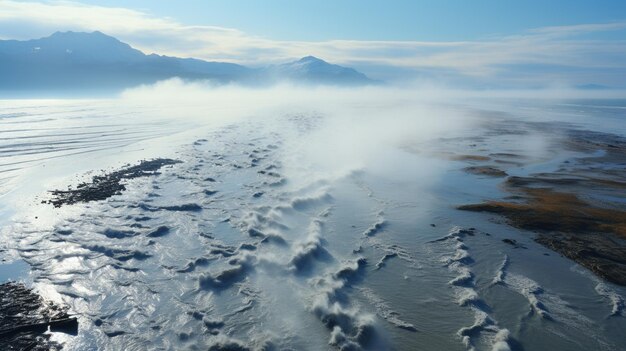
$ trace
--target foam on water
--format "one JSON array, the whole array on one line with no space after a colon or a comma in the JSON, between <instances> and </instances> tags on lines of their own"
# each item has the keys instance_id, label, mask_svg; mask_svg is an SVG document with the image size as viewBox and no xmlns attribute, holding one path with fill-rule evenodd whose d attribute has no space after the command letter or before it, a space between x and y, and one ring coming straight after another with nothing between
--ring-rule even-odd
<instances>
[{"instance_id":1,"label":"foam on water","mask_svg":"<svg viewBox=\"0 0 626 351\"><path fill-rule=\"evenodd\" d=\"M508 267L509 264L509 260L508 255L505 254L503 260L494 277L492 281L492 284L496 285L497 284L503 284L506 276L506 271Z\"/></svg>"},{"instance_id":2,"label":"foam on water","mask_svg":"<svg viewBox=\"0 0 626 351\"><path fill-rule=\"evenodd\" d=\"M599 281L595 288L596 292L604 297L610 301L612 305L611 316L622 316L625 306L624 298L614 290L609 287L606 283Z\"/></svg>"},{"instance_id":3,"label":"foam on water","mask_svg":"<svg viewBox=\"0 0 626 351\"><path fill-rule=\"evenodd\" d=\"M377 217L376 221L369 227L364 231L363 235L368 237L373 236L384 230L387 225L387 221L384 219L383 214L385 213L380 212Z\"/></svg>"},{"instance_id":4,"label":"foam on water","mask_svg":"<svg viewBox=\"0 0 626 351\"><path fill-rule=\"evenodd\" d=\"M322 242L321 234L322 228L322 221L318 220L314 220L309 227L307 237L296 245L294 252L289 264L297 271L301 271L312 264L314 260L319 259L328 254L324 248Z\"/></svg>"},{"instance_id":5,"label":"foam on water","mask_svg":"<svg viewBox=\"0 0 626 351\"><path fill-rule=\"evenodd\" d=\"M385 301L374 292L373 290L366 287L360 287L359 290L368 300L371 303L375 306L378 315L393 325L399 328L411 331L417 331L417 328L412 324L401 319L400 317L400 313L397 312L390 307L388 302Z\"/></svg>"},{"instance_id":6,"label":"foam on water","mask_svg":"<svg viewBox=\"0 0 626 351\"><path fill-rule=\"evenodd\" d=\"M623 296L619 293L612 287L610 283L603 282L603 281L585 269L581 267L575 267L574 270L578 272L585 277L591 280L595 283L595 292L610 303L611 310L610 315L612 317L617 317L622 316L625 308L625 302Z\"/></svg>"},{"instance_id":7,"label":"foam on water","mask_svg":"<svg viewBox=\"0 0 626 351\"><path fill-rule=\"evenodd\" d=\"M506 276L505 284L519 293L526 298L531 308L530 313L536 314L542 318L550 320L552 317L549 312L543 301L544 290L538 283L524 276L517 274L511 273Z\"/></svg>"},{"instance_id":8,"label":"foam on water","mask_svg":"<svg viewBox=\"0 0 626 351\"><path fill-rule=\"evenodd\" d=\"M574 330L582 335L586 335L597 342L599 347L603 350L611 350L615 347L601 335L595 328L596 323L588 317L578 311L567 302L557 295L546 290L533 280L520 274L512 273L508 273L504 281L505 286L517 292L526 298L530 306L529 315L536 315L550 323L544 327L551 332L564 338L568 338L559 329L558 324L562 324L571 330Z\"/></svg>"},{"instance_id":9,"label":"foam on water","mask_svg":"<svg viewBox=\"0 0 626 351\"><path fill-rule=\"evenodd\" d=\"M449 270L458 275L447 283L454 287L458 305L470 308L474 314L474 322L471 326L462 328L458 330L457 334L461 339L467 350L476 350L476 345L475 341L481 338L492 345L492 350L511 350L508 342L509 336L509 330L500 328L497 322L489 313L490 307L480 297L475 285L475 281L471 266L474 262L469 251L469 247L464 243L464 238L468 236L474 236L474 229L464 229L456 227L451 230L449 234L443 238L430 242L433 243L444 243L450 245L455 250L453 256L445 256L441 259L447 266Z\"/></svg>"},{"instance_id":10,"label":"foam on water","mask_svg":"<svg viewBox=\"0 0 626 351\"><path fill-rule=\"evenodd\" d=\"M500 329L496 334L494 338L493 346L492 347L492 351L511 351L511 348L507 341L510 337L510 332L506 329Z\"/></svg>"},{"instance_id":11,"label":"foam on water","mask_svg":"<svg viewBox=\"0 0 626 351\"><path fill-rule=\"evenodd\" d=\"M352 280L357 278L361 273L367 262L362 258L352 261L346 262L334 273L312 281L313 286L317 292L310 309L322 322L326 326L332 330L329 344L345 350L358 350L365 348L379 347L383 349L387 348L381 339L380 332L373 316L367 313L361 312L356 306L352 306L343 299L344 292Z\"/></svg>"},{"instance_id":12,"label":"foam on water","mask_svg":"<svg viewBox=\"0 0 626 351\"><path fill-rule=\"evenodd\" d=\"M394 252L389 252L391 253L386 253L376 264L376 268L377 270L380 269L385 266L387 261L393 258L398 257L398 253Z\"/></svg>"},{"instance_id":13,"label":"foam on water","mask_svg":"<svg viewBox=\"0 0 626 351\"><path fill-rule=\"evenodd\" d=\"M69 151L67 144L55 144L49 155L76 166L50 184L44 181L42 191L79 184L82 177L69 178L67 173L89 178L86 170L122 166L123 159L133 163L150 153L183 161L152 176L129 181L125 192L102 201L53 209L36 201L15 217L15 222L1 229L2 248L29 263L35 288L47 297L69 305L80 318L79 343L66 345L68 350L100 349L325 350L451 349L455 348L505 350L515 348L518 333L532 341L538 325L549 343L587 347L618 349L604 340L603 328L619 327L623 318L590 319L585 313L602 299L609 303L614 315L622 315L624 303L618 287L596 284L596 292L580 306L570 306L555 283L536 284L545 276L533 276L532 264L517 258L533 251L493 255L503 250L501 241L473 229L457 228L445 233L448 224L470 221L438 201L471 197L464 189L446 188L458 165L425 175L402 167L415 163L425 169L434 165L396 149L398 142L394 135L383 149L378 139L382 129L352 131L367 140L348 139L347 145L326 145L325 123L334 124L316 116L300 115L277 120L241 121L217 128L208 128L170 143L160 138L161 149L152 149L150 143L134 145L130 135L102 138L96 143L76 139L78 149ZM114 114L109 127L84 118L85 126L61 125L66 119L44 122L45 107L38 116L16 114L10 119L23 119L26 129L54 127L54 134L79 133L82 139L97 138L95 133L120 131L147 140L178 130L178 120L164 126L152 122L142 128L119 122L130 118ZM51 167L40 145L20 145L16 138L6 159ZM0 167L15 182L28 172L19 164ZM407 148L428 150L436 141L415 142L412 137L402 141ZM502 294L520 294L521 298L498 304L489 299ZM32 138L34 131L2 130L2 134ZM495 225L472 217L472 226ZM41 133L51 142L67 136ZM73 119L92 112L69 111ZM89 152L89 157L68 156L73 152ZM429 182L445 184L446 190L438 190ZM566 337L587 336L568 344ZM446 143L462 143L462 139L449 138ZM520 314L503 317L502 311ZM317 141L308 135L319 132ZM487 148L487 141L474 141ZM99 153L105 146L113 151ZM423 181L429 186L412 186ZM26 155L26 148L38 154ZM360 127L362 120L349 126Z\"/></svg>"}]
</instances>

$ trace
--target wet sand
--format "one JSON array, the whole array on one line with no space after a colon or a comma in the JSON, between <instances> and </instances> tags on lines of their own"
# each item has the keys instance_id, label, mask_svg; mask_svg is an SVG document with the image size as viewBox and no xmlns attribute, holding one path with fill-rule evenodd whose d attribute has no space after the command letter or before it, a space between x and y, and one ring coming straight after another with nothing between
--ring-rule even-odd
<instances>
[{"instance_id":1,"label":"wet sand","mask_svg":"<svg viewBox=\"0 0 626 351\"><path fill-rule=\"evenodd\" d=\"M377 143L373 137L351 146L324 147L330 142L318 118L303 116L245 121L195 132L126 148L139 151L131 158L116 149L108 163L91 155L57 160L62 166L93 160L90 164L64 171L63 179L15 177L26 188L38 183L42 188L1 231L3 254L23 260L30 268L28 287L50 300L69 307L80 323L77 336L52 335L67 350L104 349L291 349L320 351L334 349L391 350L485 350L508 348L512 350L624 350L624 288L604 281L569 259L554 253L579 245L601 265L619 242L619 217L623 200L620 145L612 135L575 131L569 125L498 120L451 133L429 133L429 137ZM353 151L374 143L376 151L338 175L337 169L360 155L350 152L338 162L320 162L340 151ZM499 205L498 212L458 211L458 204ZM147 170L144 163L159 157L183 162ZM58 206L47 202L51 189L61 189ZM579 219L574 210L600 220ZM91 169L109 169L94 179ZM571 223L550 218L567 214ZM43 165L31 172L44 177ZM320 159L303 152L311 148ZM24 197L24 192L15 191L13 198ZM592 223L583 231L579 223ZM56 161L47 161L45 171ZM91 122L101 124L99 116Z\"/></svg>"}]
</instances>

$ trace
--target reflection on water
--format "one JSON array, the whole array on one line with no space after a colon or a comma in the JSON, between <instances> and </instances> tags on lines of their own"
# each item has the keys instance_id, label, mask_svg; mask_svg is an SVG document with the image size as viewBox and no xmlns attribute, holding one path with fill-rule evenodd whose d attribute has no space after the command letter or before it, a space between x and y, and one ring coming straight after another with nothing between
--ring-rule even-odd
<instances>
[{"instance_id":1,"label":"reflection on water","mask_svg":"<svg viewBox=\"0 0 626 351\"><path fill-rule=\"evenodd\" d=\"M460 350L469 349L518 349L618 350L626 347L622 334L624 317L614 311L625 291L617 286L602 284L583 270L572 269L573 263L534 243L531 236L481 214L455 211L452 206L502 195L496 187L500 179L466 174L460 170L475 161L449 155L516 153L524 157L524 164L547 166L560 152L526 149L527 133L487 133L486 129L458 130L443 139L436 135L413 139L405 136L394 145L371 138L351 139L354 143L342 147L368 150L367 155L351 150L326 151L328 133L323 116L292 116L235 123L202 131L202 139L178 139L168 151L183 163L163 168L160 175L130 180L125 193L100 202L60 208L34 203L1 230L5 245L30 265L35 288L49 299L65 302L80 317L79 337L60 336L69 350L102 349L206 349L210 348L326 350L330 348L383 350L390 349ZM84 109L71 105L28 107L2 111L1 155L7 184L24 184L25 168L52 165L49 156L64 160L97 159L104 147L118 152L144 139L146 149L164 135L187 128L173 121L128 121L134 111L116 110L115 104L101 102ZM335 164L344 155L357 161L349 171L336 172ZM524 172L524 166L506 163L507 173ZM17 266L0 266L0 274L12 272ZM501 241L506 237L522 245L517 248Z\"/></svg>"},{"instance_id":2,"label":"reflection on water","mask_svg":"<svg viewBox=\"0 0 626 351\"><path fill-rule=\"evenodd\" d=\"M29 265L25 262L21 260L17 260L10 262L2 262L0 265L0 284L8 281L24 281L28 277Z\"/></svg>"}]
</instances>

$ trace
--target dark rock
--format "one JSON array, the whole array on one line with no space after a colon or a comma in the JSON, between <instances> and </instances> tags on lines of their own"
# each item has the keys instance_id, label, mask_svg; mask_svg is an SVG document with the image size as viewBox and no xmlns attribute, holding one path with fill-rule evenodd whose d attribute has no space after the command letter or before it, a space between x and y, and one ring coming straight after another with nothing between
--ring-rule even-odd
<instances>
[{"instance_id":1,"label":"dark rock","mask_svg":"<svg viewBox=\"0 0 626 351\"><path fill-rule=\"evenodd\" d=\"M166 235L169 234L170 230L170 228L166 226L160 226L155 230L147 234L148 237L161 237Z\"/></svg>"},{"instance_id":2,"label":"dark rock","mask_svg":"<svg viewBox=\"0 0 626 351\"><path fill-rule=\"evenodd\" d=\"M504 177L508 175L506 172L497 168L489 166L470 166L472 167L467 167L463 169L466 172L471 174L488 176L493 177Z\"/></svg>"},{"instance_id":3,"label":"dark rock","mask_svg":"<svg viewBox=\"0 0 626 351\"><path fill-rule=\"evenodd\" d=\"M134 166L128 166L117 171L102 175L94 176L90 183L81 183L74 190L70 187L66 190L56 190L50 191L52 199L42 202L51 204L55 207L60 207L64 205L68 205L104 200L112 196L120 194L127 189L123 181L125 180L148 176L159 175L158 170L164 166L180 163L179 161L168 159L155 159L151 160L145 160Z\"/></svg>"},{"instance_id":4,"label":"dark rock","mask_svg":"<svg viewBox=\"0 0 626 351\"><path fill-rule=\"evenodd\" d=\"M0 284L0 345L3 350L52 350L59 349L63 346L50 340L50 335L45 333L48 329L73 335L77 335L78 321L67 313L67 308L59 306L45 300L22 284L10 282L9 283Z\"/></svg>"},{"instance_id":5,"label":"dark rock","mask_svg":"<svg viewBox=\"0 0 626 351\"><path fill-rule=\"evenodd\" d=\"M599 235L595 235L583 237L576 235L568 234L542 233L534 240L539 243L577 262L595 273L601 277L613 283L626 286L626 247L617 245L615 241L610 238Z\"/></svg>"},{"instance_id":6,"label":"dark rock","mask_svg":"<svg viewBox=\"0 0 626 351\"><path fill-rule=\"evenodd\" d=\"M525 249L527 248L523 245L519 243L515 240L514 239L510 239L506 238L507 239L502 239L502 242L506 243L514 247L515 248L521 248Z\"/></svg>"}]
</instances>

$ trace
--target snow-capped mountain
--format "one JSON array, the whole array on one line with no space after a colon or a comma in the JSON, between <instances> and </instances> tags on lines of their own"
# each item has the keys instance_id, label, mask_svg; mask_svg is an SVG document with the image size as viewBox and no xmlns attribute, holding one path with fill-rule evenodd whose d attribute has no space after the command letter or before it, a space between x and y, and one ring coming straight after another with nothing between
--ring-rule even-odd
<instances>
[{"instance_id":1,"label":"snow-capped mountain","mask_svg":"<svg viewBox=\"0 0 626 351\"><path fill-rule=\"evenodd\" d=\"M270 74L281 79L289 79L297 82L320 83L332 82L336 84L348 85L358 85L372 83L373 81L363 74L354 69L329 63L313 56L307 56L297 61L269 67L265 70Z\"/></svg>"},{"instance_id":2,"label":"snow-capped mountain","mask_svg":"<svg viewBox=\"0 0 626 351\"><path fill-rule=\"evenodd\" d=\"M200 79L221 82L238 82L248 84L266 84L284 80L306 83L344 85L357 85L374 83L369 78L353 69L331 64L317 58L309 56L293 62L262 68L250 68L237 64L221 62L212 62L189 58L171 57L153 54L148 55L115 38L96 31L91 33L77 32L58 32L48 37L26 41L6 40L0 42L0 90L5 92L37 90L103 90L120 89L142 84L147 84L174 77L192 80Z\"/></svg>"}]
</instances>

